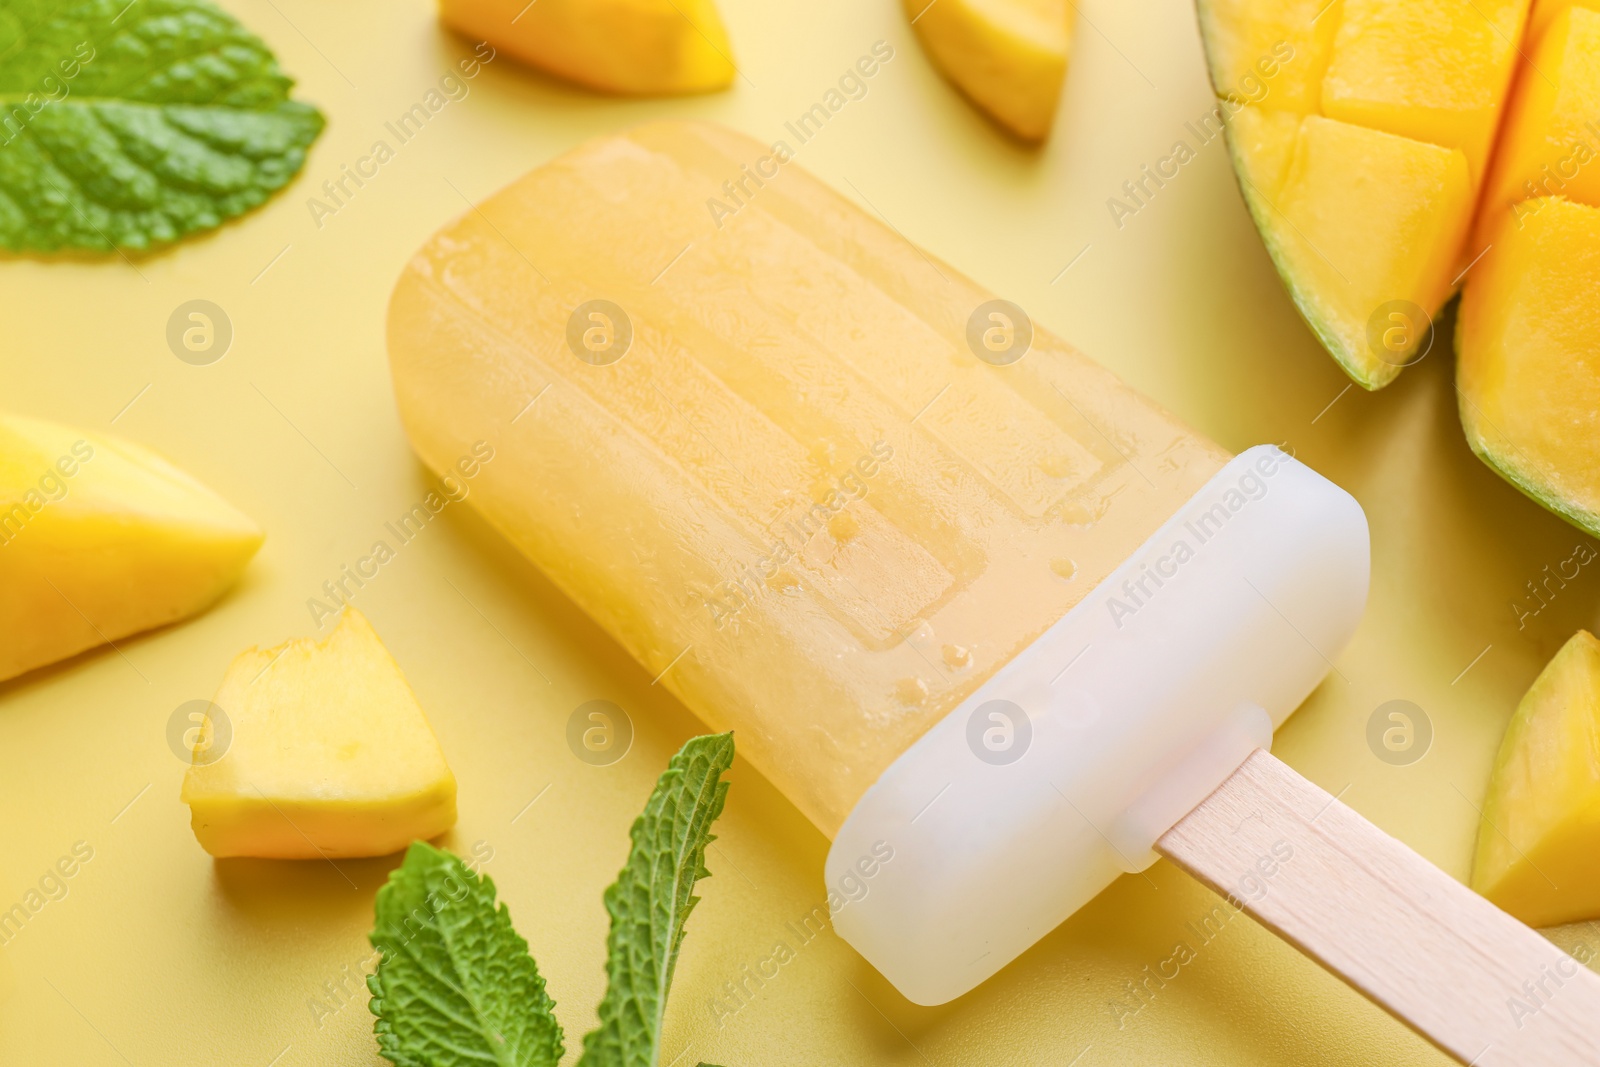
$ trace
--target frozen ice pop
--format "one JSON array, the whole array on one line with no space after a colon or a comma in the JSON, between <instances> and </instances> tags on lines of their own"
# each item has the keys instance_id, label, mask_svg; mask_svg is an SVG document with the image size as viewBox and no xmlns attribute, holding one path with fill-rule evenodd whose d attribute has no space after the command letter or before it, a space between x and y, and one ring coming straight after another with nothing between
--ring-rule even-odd
<instances>
[{"instance_id":1,"label":"frozen ice pop","mask_svg":"<svg viewBox=\"0 0 1600 1067\"><path fill-rule=\"evenodd\" d=\"M715 728L738 728L740 750L831 837L864 791L917 738L1060 618L1229 460L1227 454L1037 326L1025 357L1003 368L983 362L966 341L969 320L992 296L918 250L791 163L759 187L760 171L780 166L769 149L720 127L664 123L594 142L527 176L439 235L408 266L391 301L388 339L401 412L419 454L442 471L481 437L499 450L474 495L489 518L650 671ZM568 331L632 328L618 362L596 367L574 354ZM621 309L610 326L573 310L599 299Z\"/></svg>"},{"instance_id":2,"label":"frozen ice pop","mask_svg":"<svg viewBox=\"0 0 1600 1067\"><path fill-rule=\"evenodd\" d=\"M930 1005L957 997L1002 967L1117 878L1166 854L1225 891L1270 861L1278 900L1304 901L1332 882L1311 858L1285 864L1273 836L1242 852L1237 807L1285 799L1261 824L1311 853L1316 835L1297 805L1323 794L1259 750L1325 675L1363 612L1369 572L1366 518L1349 494L1267 445L1232 458L1028 319L801 170L784 144L768 147L719 127L671 122L597 139L526 175L438 232L406 267L390 302L388 345L402 419L420 457L444 474L480 440L497 449L469 498L514 544L711 727L736 731L741 751L834 840L825 869L835 929L912 1000ZM1358 986L1357 966L1323 947L1363 935L1384 964L1395 930L1429 923L1369 904L1389 883L1340 887L1359 908L1334 932L1314 928L1315 907L1272 922ZM1398 1015L1427 1016L1410 979L1363 989ZM1386 837L1376 844L1431 871L1430 895L1494 910ZM1556 950L1512 922L1528 939L1506 967L1534 966ZM1474 950L1441 926L1441 974ZM1381 833L1345 809L1353 836ZM1468 1017L1461 1048L1482 1036Z\"/></svg>"}]
</instances>

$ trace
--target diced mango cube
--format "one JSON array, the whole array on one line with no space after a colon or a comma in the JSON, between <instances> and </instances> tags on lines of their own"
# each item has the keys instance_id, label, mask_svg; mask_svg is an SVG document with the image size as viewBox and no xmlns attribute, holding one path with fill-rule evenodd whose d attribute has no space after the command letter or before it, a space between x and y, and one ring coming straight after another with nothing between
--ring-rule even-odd
<instances>
[{"instance_id":1,"label":"diced mango cube","mask_svg":"<svg viewBox=\"0 0 1600 1067\"><path fill-rule=\"evenodd\" d=\"M1343 13L1323 86L1322 113L1328 117L1464 151L1474 183L1481 181L1512 71L1528 0L1342 0Z\"/></svg>"},{"instance_id":2,"label":"diced mango cube","mask_svg":"<svg viewBox=\"0 0 1600 1067\"><path fill-rule=\"evenodd\" d=\"M1505 129L1501 136L1479 216L1475 246L1484 248L1505 217L1519 218L1527 201L1553 195L1600 208L1600 12L1571 7L1557 18L1520 73L1508 107Z\"/></svg>"},{"instance_id":3,"label":"diced mango cube","mask_svg":"<svg viewBox=\"0 0 1600 1067\"><path fill-rule=\"evenodd\" d=\"M365 618L347 607L334 630L324 639L297 639L271 650L250 649L234 659L213 702L222 714L211 716L195 738L195 752L182 789L197 840L211 855L295 859L377 856L400 851L413 840L431 838L449 829L456 821L456 783L426 717L399 668Z\"/></svg>"}]
</instances>

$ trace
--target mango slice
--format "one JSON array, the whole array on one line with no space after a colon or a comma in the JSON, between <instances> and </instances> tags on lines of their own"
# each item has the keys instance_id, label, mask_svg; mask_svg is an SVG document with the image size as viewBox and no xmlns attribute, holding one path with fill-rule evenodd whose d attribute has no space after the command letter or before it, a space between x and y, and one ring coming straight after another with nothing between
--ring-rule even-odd
<instances>
[{"instance_id":1,"label":"mango slice","mask_svg":"<svg viewBox=\"0 0 1600 1067\"><path fill-rule=\"evenodd\" d=\"M1492 234L1492 248L1474 269L1463 294L1458 323L1458 387L1462 423L1472 449L1493 468L1539 503L1600 537L1600 360L1600 339L1595 332L1595 307L1600 288L1600 208L1571 203L1559 198L1543 198L1519 206L1519 218L1506 217Z\"/></svg>"},{"instance_id":2,"label":"mango slice","mask_svg":"<svg viewBox=\"0 0 1600 1067\"><path fill-rule=\"evenodd\" d=\"M1533 926L1544 926L1600 918L1600 640L1581 630L1570 639L1544 669L1519 704L1502 743L1483 810L1471 887L1512 915Z\"/></svg>"},{"instance_id":3,"label":"mango slice","mask_svg":"<svg viewBox=\"0 0 1600 1067\"><path fill-rule=\"evenodd\" d=\"M212 704L222 712L210 715L195 740L194 761L186 773L180 798L191 807L193 833L212 856L296 859L365 857L389 854L448 830L456 822L456 783L429 724L399 668L365 618L347 606L334 630L324 639L294 639L272 650L249 649L234 659Z\"/></svg>"},{"instance_id":4,"label":"mango slice","mask_svg":"<svg viewBox=\"0 0 1600 1067\"><path fill-rule=\"evenodd\" d=\"M1248 206L1287 289L1312 330L1349 375L1366 389L1377 389L1392 381L1429 335L1429 326L1478 252L1466 244L1518 56L1529 0L1196 0L1213 89L1224 105L1230 149Z\"/></svg>"},{"instance_id":5,"label":"mango slice","mask_svg":"<svg viewBox=\"0 0 1600 1067\"><path fill-rule=\"evenodd\" d=\"M1230 122L1230 142L1248 204L1271 256L1303 316L1348 374L1367 389L1379 388L1392 380L1427 334L1426 323L1406 307L1436 308L1447 298L1455 256L1471 206L1472 191L1467 162L1462 152L1312 115L1299 119L1291 114L1244 108Z\"/></svg>"},{"instance_id":6,"label":"mango slice","mask_svg":"<svg viewBox=\"0 0 1600 1067\"><path fill-rule=\"evenodd\" d=\"M262 531L251 520L199 482L151 452L127 442L36 419L0 415L0 681L120 638L185 618L206 608L231 586L263 541Z\"/></svg>"},{"instance_id":7,"label":"mango slice","mask_svg":"<svg viewBox=\"0 0 1600 1067\"><path fill-rule=\"evenodd\" d=\"M1072 33L1072 9L1067 0L902 0L903 7L928 55L947 78L998 123L1024 141L1043 141L1050 132L1064 79Z\"/></svg>"},{"instance_id":8,"label":"mango slice","mask_svg":"<svg viewBox=\"0 0 1600 1067\"><path fill-rule=\"evenodd\" d=\"M669 95L707 92L726 88L737 74L726 30L713 0L515 0L440 0L440 18L447 26L467 36L483 40L522 61L585 87L622 95Z\"/></svg>"},{"instance_id":9,"label":"mango slice","mask_svg":"<svg viewBox=\"0 0 1600 1067\"><path fill-rule=\"evenodd\" d=\"M1476 247L1491 245L1494 231L1507 216L1518 219L1521 205L1544 196L1557 196L1600 208L1600 12L1570 7L1556 18L1536 47L1519 76L1507 113L1506 129L1500 141L1477 224Z\"/></svg>"}]
</instances>

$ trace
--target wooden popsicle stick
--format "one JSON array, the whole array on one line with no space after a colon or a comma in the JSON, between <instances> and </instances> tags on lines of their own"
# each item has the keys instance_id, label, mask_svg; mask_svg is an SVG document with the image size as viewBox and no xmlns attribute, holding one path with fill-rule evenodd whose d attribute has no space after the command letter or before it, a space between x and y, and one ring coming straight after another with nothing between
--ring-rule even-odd
<instances>
[{"instance_id":1,"label":"wooden popsicle stick","mask_svg":"<svg viewBox=\"0 0 1600 1067\"><path fill-rule=\"evenodd\" d=\"M1600 977L1261 749L1256 751L1224 784L1161 838L1155 849L1244 910L1461 1063L1479 1067L1594 1067L1600 1063Z\"/></svg>"}]
</instances>

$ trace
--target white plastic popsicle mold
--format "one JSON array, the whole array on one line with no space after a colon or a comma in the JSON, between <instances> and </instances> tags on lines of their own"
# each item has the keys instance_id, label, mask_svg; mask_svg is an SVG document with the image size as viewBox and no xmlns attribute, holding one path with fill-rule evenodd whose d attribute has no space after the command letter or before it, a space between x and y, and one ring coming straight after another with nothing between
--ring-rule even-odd
<instances>
[{"instance_id":1,"label":"white plastic popsicle mold","mask_svg":"<svg viewBox=\"0 0 1600 1067\"><path fill-rule=\"evenodd\" d=\"M1142 871L1156 861L1155 842L1229 778L1326 676L1363 615L1371 568L1364 512L1351 495L1274 446L1257 446L1234 458L1100 585L895 761L855 806L833 842L825 867L836 931L913 1002L932 1006L962 995L1001 969L1126 872Z\"/></svg>"}]
</instances>

